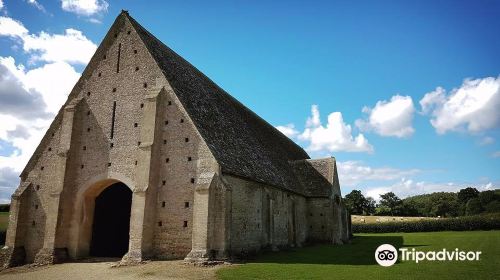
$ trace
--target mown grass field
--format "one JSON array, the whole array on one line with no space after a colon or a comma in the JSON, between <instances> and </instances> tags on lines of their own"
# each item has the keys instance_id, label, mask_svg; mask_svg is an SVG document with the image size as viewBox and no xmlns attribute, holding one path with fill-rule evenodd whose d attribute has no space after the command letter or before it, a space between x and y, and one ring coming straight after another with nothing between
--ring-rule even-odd
<instances>
[{"instance_id":1,"label":"mown grass field","mask_svg":"<svg viewBox=\"0 0 500 280\"><path fill-rule=\"evenodd\" d=\"M426 220L433 220L438 219L440 218L430 217L413 217L391 216L371 216L355 215L351 215L352 222L353 224L362 223L374 223L395 222L417 221Z\"/></svg>"},{"instance_id":2,"label":"mown grass field","mask_svg":"<svg viewBox=\"0 0 500 280\"><path fill-rule=\"evenodd\" d=\"M351 244L342 246L322 245L302 248L292 251L263 254L253 261L243 264L220 269L217 273L219 279L368 279L372 280L381 279L470 279L500 279L500 231L464 231L460 232L431 232L409 233L365 234L356 234ZM391 267L382 267L377 264L374 258L374 251L380 245L385 243L392 244L397 248L404 247L415 248L422 251L441 250L445 248L449 250L459 249L469 251L482 251L481 260L476 262L463 261L443 262L432 262L426 261L417 263L406 261L397 263Z\"/></svg>"}]
</instances>

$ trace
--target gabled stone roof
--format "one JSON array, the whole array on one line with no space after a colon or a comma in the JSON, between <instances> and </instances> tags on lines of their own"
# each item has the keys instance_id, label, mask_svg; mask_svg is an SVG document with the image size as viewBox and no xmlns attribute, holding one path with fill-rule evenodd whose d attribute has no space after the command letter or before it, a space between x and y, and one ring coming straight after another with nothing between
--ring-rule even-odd
<instances>
[{"instance_id":1,"label":"gabled stone roof","mask_svg":"<svg viewBox=\"0 0 500 280\"><path fill-rule=\"evenodd\" d=\"M82 89L102 55L113 40L113 35L126 20L130 21L166 78L196 127L220 165L223 173L234 175L278 187L307 196L326 196L326 192L320 191L316 194L314 189L323 189L318 184L317 188L311 188L312 182L324 182L324 178L319 173L311 172L307 175L298 175L291 162L310 158L304 150L275 128L227 93L192 65L177 54L145 29L126 12L122 11L85 69L69 96L66 104L76 96ZM48 140L48 135L54 131L62 116L62 110L63 106L53 122L22 173L20 177L25 177L27 173L34 165L43 151L43 146Z\"/></svg>"},{"instance_id":2,"label":"gabled stone roof","mask_svg":"<svg viewBox=\"0 0 500 280\"><path fill-rule=\"evenodd\" d=\"M223 172L252 179L303 194L303 188L296 178L289 161L310 158L304 150L264 120L227 93L192 65L177 54L150 33L126 13L122 13L129 19L163 72L166 78L215 157L221 166Z\"/></svg>"}]
</instances>

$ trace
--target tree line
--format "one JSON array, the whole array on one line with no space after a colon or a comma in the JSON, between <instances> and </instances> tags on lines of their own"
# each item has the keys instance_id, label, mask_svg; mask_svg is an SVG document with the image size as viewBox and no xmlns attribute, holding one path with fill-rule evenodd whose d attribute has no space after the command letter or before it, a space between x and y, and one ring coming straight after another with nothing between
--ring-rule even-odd
<instances>
[{"instance_id":1,"label":"tree line","mask_svg":"<svg viewBox=\"0 0 500 280\"><path fill-rule=\"evenodd\" d=\"M419 195L401 199L392 192L390 192L380 195L380 200L378 203L371 197L365 197L360 190L353 190L343 198L344 203L351 214L358 215L402 216L449 217L465 216L476 215L486 213L496 213L500 212L500 190L489 190L480 192L475 188L471 187L467 187L455 193L451 192L437 192L429 194Z\"/></svg>"}]
</instances>

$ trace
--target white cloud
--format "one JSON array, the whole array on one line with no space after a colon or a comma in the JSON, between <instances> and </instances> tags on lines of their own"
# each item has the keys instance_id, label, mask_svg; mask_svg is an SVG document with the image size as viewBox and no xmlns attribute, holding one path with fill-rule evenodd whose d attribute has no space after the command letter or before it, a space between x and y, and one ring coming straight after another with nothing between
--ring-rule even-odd
<instances>
[{"instance_id":1,"label":"white cloud","mask_svg":"<svg viewBox=\"0 0 500 280\"><path fill-rule=\"evenodd\" d=\"M4 6L3 0L0 0L0 11Z\"/></svg>"},{"instance_id":2,"label":"white cloud","mask_svg":"<svg viewBox=\"0 0 500 280\"><path fill-rule=\"evenodd\" d=\"M479 142L479 145L483 146L488 145L489 145L495 142L495 139L493 137L485 136L487 137L483 137Z\"/></svg>"},{"instance_id":3,"label":"white cloud","mask_svg":"<svg viewBox=\"0 0 500 280\"><path fill-rule=\"evenodd\" d=\"M320 119L320 113L317 105L313 105L311 110L313 114L307 120L305 129L298 137L299 140L308 142L307 150L311 152L333 152L337 151L356 152L373 152L373 147L364 136L362 133L353 138L351 126L345 123L344 123L341 112L334 112L329 114L326 126L322 126Z\"/></svg>"},{"instance_id":4,"label":"white cloud","mask_svg":"<svg viewBox=\"0 0 500 280\"><path fill-rule=\"evenodd\" d=\"M31 61L59 62L63 62L85 64L88 62L97 48L95 44L85 36L81 31L69 28L65 30L65 34L49 34L43 31L38 34L30 34L21 22L8 17L0 17L0 36L7 36L16 38L20 38L23 43L23 50L31 55Z\"/></svg>"},{"instance_id":5,"label":"white cloud","mask_svg":"<svg viewBox=\"0 0 500 280\"><path fill-rule=\"evenodd\" d=\"M432 115L431 123L439 134L443 134L449 131L460 131L472 133L476 133L497 127L500 123L500 82L500 76L496 78L490 77L472 80L466 79L459 89L454 89L447 94L443 88L439 87L434 91L428 93L419 101L422 108L422 113Z\"/></svg>"},{"instance_id":6,"label":"white cloud","mask_svg":"<svg viewBox=\"0 0 500 280\"><path fill-rule=\"evenodd\" d=\"M493 152L491 156L495 158L500 158L500 151L495 151L494 154Z\"/></svg>"},{"instance_id":7,"label":"white cloud","mask_svg":"<svg viewBox=\"0 0 500 280\"><path fill-rule=\"evenodd\" d=\"M26 29L22 23L9 17L6 17L0 16L0 36L21 37L22 37L28 34L28 30Z\"/></svg>"},{"instance_id":8,"label":"white cloud","mask_svg":"<svg viewBox=\"0 0 500 280\"><path fill-rule=\"evenodd\" d=\"M82 32L74 29L66 29L64 34L50 34L42 32L38 35L32 35L24 37L24 50L28 52L39 52L32 57L35 60L41 60L49 62L58 62L63 61L71 63L87 64L90 59L97 48L97 47L94 43L84 36Z\"/></svg>"},{"instance_id":9,"label":"white cloud","mask_svg":"<svg viewBox=\"0 0 500 280\"><path fill-rule=\"evenodd\" d=\"M295 129L295 125L291 123L283 126L276 126L277 129L285 135L290 138L292 138L296 137L299 133L299 131Z\"/></svg>"},{"instance_id":10,"label":"white cloud","mask_svg":"<svg viewBox=\"0 0 500 280\"><path fill-rule=\"evenodd\" d=\"M394 95L390 101L378 101L374 108L364 107L362 111L368 115L367 119L365 120L358 119L355 123L358 128L363 131L373 131L382 136L390 136L402 138L411 136L415 130L412 126L413 115L415 110L411 96L406 96Z\"/></svg>"},{"instance_id":11,"label":"white cloud","mask_svg":"<svg viewBox=\"0 0 500 280\"><path fill-rule=\"evenodd\" d=\"M411 179L402 178L397 182L388 186L384 186L368 188L363 192L368 196L370 196L376 200L380 200L380 195L389 192L394 192L398 197L403 198L410 196L425 194L436 192L456 192L467 187L473 186L480 191L490 190L499 187L491 182L486 183L474 183L476 184L467 183L447 182L443 183L435 182L415 181Z\"/></svg>"},{"instance_id":12,"label":"white cloud","mask_svg":"<svg viewBox=\"0 0 500 280\"><path fill-rule=\"evenodd\" d=\"M338 162L337 167L338 169L339 179L341 186L357 188L361 184L370 181L389 181L398 180L403 177L414 175L421 171L418 169L400 169L389 167L378 167L376 168L368 166L359 161L346 161L342 162Z\"/></svg>"},{"instance_id":13,"label":"white cloud","mask_svg":"<svg viewBox=\"0 0 500 280\"><path fill-rule=\"evenodd\" d=\"M46 12L45 8L38 2L35 0L26 0L29 4L35 7L39 10L43 12Z\"/></svg>"},{"instance_id":14,"label":"white cloud","mask_svg":"<svg viewBox=\"0 0 500 280\"><path fill-rule=\"evenodd\" d=\"M107 11L109 5L106 1L102 0L61 0L62 8L63 10L81 15L88 16Z\"/></svg>"}]
</instances>

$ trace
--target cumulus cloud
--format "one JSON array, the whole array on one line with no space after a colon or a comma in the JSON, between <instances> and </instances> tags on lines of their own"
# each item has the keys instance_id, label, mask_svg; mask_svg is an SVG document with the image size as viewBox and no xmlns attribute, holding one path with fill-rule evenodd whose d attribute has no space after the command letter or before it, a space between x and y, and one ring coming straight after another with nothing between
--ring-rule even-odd
<instances>
[{"instance_id":1,"label":"cumulus cloud","mask_svg":"<svg viewBox=\"0 0 500 280\"><path fill-rule=\"evenodd\" d=\"M79 15L90 16L102 12L106 12L109 5L106 1L102 0L61 0L62 8L65 11L74 13Z\"/></svg>"},{"instance_id":2,"label":"cumulus cloud","mask_svg":"<svg viewBox=\"0 0 500 280\"><path fill-rule=\"evenodd\" d=\"M439 87L435 90L426 94L420 101L423 114L431 115L431 123L438 134L444 134L449 131L458 131L472 133L476 133L495 128L499 126L500 122L500 89L500 76L496 78L490 77L479 79L466 79L460 87L453 90L447 94L445 89Z\"/></svg>"},{"instance_id":3,"label":"cumulus cloud","mask_svg":"<svg viewBox=\"0 0 500 280\"><path fill-rule=\"evenodd\" d=\"M0 36L20 37L21 38L27 35L28 31L21 22L18 21L9 17L6 17L0 16Z\"/></svg>"},{"instance_id":4,"label":"cumulus cloud","mask_svg":"<svg viewBox=\"0 0 500 280\"><path fill-rule=\"evenodd\" d=\"M0 114L5 114L18 117L27 120L39 118L47 118L51 116L46 110L47 107L40 93L33 89L27 89L24 85L0 60L0 105Z\"/></svg>"},{"instance_id":5,"label":"cumulus cloud","mask_svg":"<svg viewBox=\"0 0 500 280\"><path fill-rule=\"evenodd\" d=\"M0 17L0 36L7 36L22 40L23 50L31 55L31 61L58 62L63 62L79 64L86 64L90 59L97 48L95 44L85 36L81 31L70 28L65 30L64 34L50 34L42 31L38 34L29 34L29 32L22 23L11 18L7 17Z\"/></svg>"},{"instance_id":6,"label":"cumulus cloud","mask_svg":"<svg viewBox=\"0 0 500 280\"><path fill-rule=\"evenodd\" d=\"M19 183L19 180L18 173L11 168L7 167L2 167L4 168L0 168L0 203L10 203L10 196Z\"/></svg>"},{"instance_id":7,"label":"cumulus cloud","mask_svg":"<svg viewBox=\"0 0 500 280\"><path fill-rule=\"evenodd\" d=\"M500 151L496 151L490 155L494 158L500 158Z\"/></svg>"},{"instance_id":8,"label":"cumulus cloud","mask_svg":"<svg viewBox=\"0 0 500 280\"><path fill-rule=\"evenodd\" d=\"M365 182L372 181L389 181L398 180L403 177L414 175L422 171L418 169L400 169L389 167L376 167L378 168L371 167L359 161L344 161L342 162L338 162L337 167L338 169L339 179L341 186L350 187L359 187L359 185Z\"/></svg>"},{"instance_id":9,"label":"cumulus cloud","mask_svg":"<svg viewBox=\"0 0 500 280\"><path fill-rule=\"evenodd\" d=\"M390 101L378 101L374 108L364 107L361 111L369 116L365 119L358 119L355 123L358 128L363 131L372 131L382 136L391 136L401 138L411 136L415 130L412 126L412 122L415 110L411 96L406 96L394 95Z\"/></svg>"},{"instance_id":10,"label":"cumulus cloud","mask_svg":"<svg viewBox=\"0 0 500 280\"><path fill-rule=\"evenodd\" d=\"M0 0L0 11L4 6L3 0Z\"/></svg>"},{"instance_id":11,"label":"cumulus cloud","mask_svg":"<svg viewBox=\"0 0 500 280\"><path fill-rule=\"evenodd\" d=\"M295 129L295 125L291 123L283 126L276 126L277 129L285 135L290 138L295 138L299 133L299 131Z\"/></svg>"},{"instance_id":12,"label":"cumulus cloud","mask_svg":"<svg viewBox=\"0 0 500 280\"><path fill-rule=\"evenodd\" d=\"M380 195L389 192L393 192L401 198L405 198L405 197L436 192L456 192L467 187L473 186L480 191L496 189L499 186L497 186L491 182L485 183L468 183L446 182L443 183L435 182L415 181L411 179L401 178L399 181L393 184L386 186L375 187L366 189L364 193L378 201L380 199Z\"/></svg>"},{"instance_id":13,"label":"cumulus cloud","mask_svg":"<svg viewBox=\"0 0 500 280\"><path fill-rule=\"evenodd\" d=\"M313 105L311 109L311 115L307 120L305 129L298 137L299 140L307 142L308 144L307 150L311 152L333 152L337 151L356 152L373 152L373 147L364 136L363 134L359 134L353 138L351 125L346 124L343 120L342 113L340 112L334 112L329 114L326 125L322 125L320 118L320 113L317 105Z\"/></svg>"}]
</instances>

